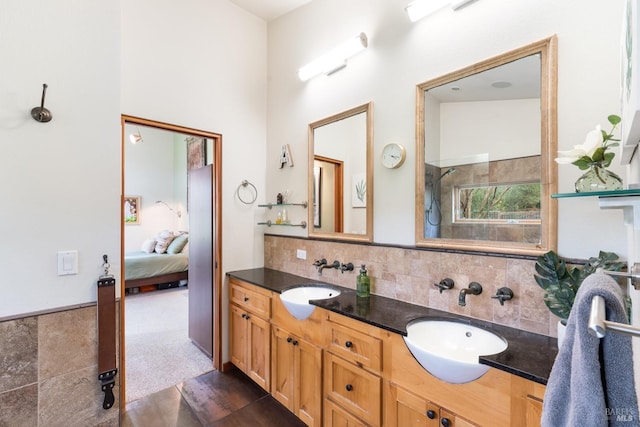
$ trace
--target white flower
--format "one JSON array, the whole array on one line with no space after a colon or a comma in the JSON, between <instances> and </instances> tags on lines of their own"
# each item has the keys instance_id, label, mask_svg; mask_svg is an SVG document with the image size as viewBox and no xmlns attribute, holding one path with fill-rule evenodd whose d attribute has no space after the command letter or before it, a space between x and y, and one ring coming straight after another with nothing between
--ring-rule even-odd
<instances>
[{"instance_id":1,"label":"white flower","mask_svg":"<svg viewBox=\"0 0 640 427\"><path fill-rule=\"evenodd\" d=\"M558 164L570 164L579 159L585 156L591 158L597 149L603 146L604 140L600 125L598 125L595 130L590 131L587 135L583 144L574 146L573 150L562 151L558 151L558 155L562 156L555 159Z\"/></svg>"}]
</instances>

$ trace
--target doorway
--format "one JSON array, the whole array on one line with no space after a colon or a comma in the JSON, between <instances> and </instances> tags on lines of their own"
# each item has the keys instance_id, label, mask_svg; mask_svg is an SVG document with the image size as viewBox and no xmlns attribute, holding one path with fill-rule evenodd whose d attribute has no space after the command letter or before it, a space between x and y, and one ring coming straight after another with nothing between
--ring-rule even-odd
<instances>
[{"instance_id":1,"label":"doorway","mask_svg":"<svg viewBox=\"0 0 640 427\"><path fill-rule=\"evenodd\" d=\"M121 119L122 188L121 246L123 273L121 283L120 316L121 333L120 348L120 398L122 409L126 403L126 336L127 326L126 293L132 291L149 290L148 295L165 292L169 295L174 291L192 294L189 300L189 339L211 358L211 368L219 371L221 364L221 247L221 151L222 136L216 133L124 115ZM189 242L176 252L185 252L189 261L182 271L161 271L161 267L153 267L150 273L142 273L148 277L132 280L125 255L131 249L148 249L149 241L162 242L162 232L169 230L173 238L170 242L178 242L178 237ZM132 162L135 156L127 151L132 144L148 144L146 157L138 160L147 164L146 173L140 173L137 179L147 183L138 187L149 194L129 194L128 177L127 161ZM171 135L173 142L170 148L153 145L153 134ZM190 235L191 220L197 216L201 222L204 215L211 225L207 228L197 227L198 236ZM162 182L161 176L167 175L163 168L168 169L167 159L178 164L174 176ZM174 254L176 250L154 248L152 255L166 252ZM191 185L192 170L195 178L197 170L199 178ZM156 183L161 187L161 191L150 190ZM203 258L202 252L208 246L209 250ZM189 206L198 202L198 210ZM197 301L197 307L192 308L192 301ZM161 150L170 151L162 156ZM197 266L199 273L192 274ZM208 170L204 176L199 172ZM155 319L146 319L151 324ZM154 292L158 288L166 290Z\"/></svg>"}]
</instances>

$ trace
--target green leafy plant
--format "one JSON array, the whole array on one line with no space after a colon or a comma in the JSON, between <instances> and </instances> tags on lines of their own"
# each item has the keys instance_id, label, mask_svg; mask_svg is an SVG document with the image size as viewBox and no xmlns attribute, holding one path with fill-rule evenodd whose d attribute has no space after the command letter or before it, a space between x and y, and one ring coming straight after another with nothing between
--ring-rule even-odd
<instances>
[{"instance_id":1,"label":"green leafy plant","mask_svg":"<svg viewBox=\"0 0 640 427\"><path fill-rule=\"evenodd\" d=\"M534 276L537 284L545 291L544 302L552 313L564 320L568 318L578 290L584 279L600 268L604 270L618 271L625 267L626 263L619 261L618 255L612 252L599 251L599 257L590 257L584 266L570 267L552 250L538 257L535 267L536 274Z\"/></svg>"}]
</instances>

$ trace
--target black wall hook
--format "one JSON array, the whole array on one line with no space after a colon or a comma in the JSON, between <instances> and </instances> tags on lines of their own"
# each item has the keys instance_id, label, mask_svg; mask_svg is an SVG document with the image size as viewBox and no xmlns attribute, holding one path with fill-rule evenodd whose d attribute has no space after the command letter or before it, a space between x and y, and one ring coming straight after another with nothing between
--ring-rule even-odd
<instances>
[{"instance_id":1,"label":"black wall hook","mask_svg":"<svg viewBox=\"0 0 640 427\"><path fill-rule=\"evenodd\" d=\"M39 122L44 123L51 121L52 115L50 111L44 107L47 86L46 82L43 86L42 94L41 103L40 107L34 107L31 111L31 115L33 119Z\"/></svg>"}]
</instances>

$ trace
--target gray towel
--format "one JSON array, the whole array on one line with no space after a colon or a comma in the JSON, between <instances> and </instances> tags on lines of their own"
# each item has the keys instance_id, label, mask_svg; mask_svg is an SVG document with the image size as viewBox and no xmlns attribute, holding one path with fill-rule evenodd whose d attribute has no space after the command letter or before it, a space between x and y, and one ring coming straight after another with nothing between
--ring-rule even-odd
<instances>
[{"instance_id":1,"label":"gray towel","mask_svg":"<svg viewBox=\"0 0 640 427\"><path fill-rule=\"evenodd\" d=\"M607 320L627 324L627 318L620 286L610 277L602 273L589 275L583 282L578 291L568 320L565 339L554 363L548 382L543 404L542 427L640 426L638 405L634 381L631 336L624 334L608 331L602 341L588 332L588 323L592 297L596 295L602 296L605 301Z\"/></svg>"}]
</instances>

